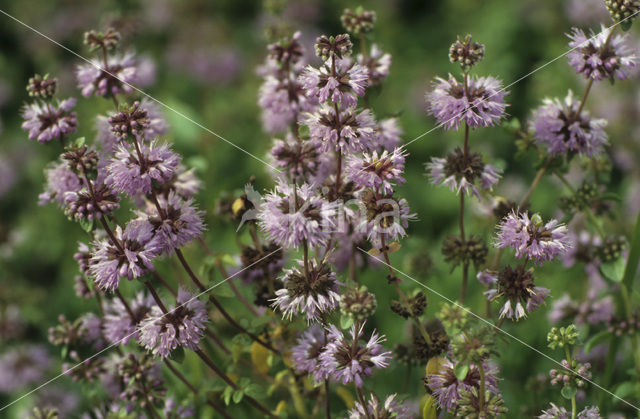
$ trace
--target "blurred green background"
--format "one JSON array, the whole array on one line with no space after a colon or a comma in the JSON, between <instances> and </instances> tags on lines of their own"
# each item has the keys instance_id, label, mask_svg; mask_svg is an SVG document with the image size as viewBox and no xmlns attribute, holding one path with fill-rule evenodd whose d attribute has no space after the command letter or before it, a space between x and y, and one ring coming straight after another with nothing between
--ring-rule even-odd
<instances>
[{"instance_id":1,"label":"blurred green background","mask_svg":"<svg viewBox=\"0 0 640 419\"><path fill-rule=\"evenodd\" d=\"M473 71L498 77L510 86L508 114L524 122L544 96L564 96L569 88L581 95L584 85L562 57L525 79L517 80L567 51L566 33L573 26L597 29L600 21L608 22L605 6L596 0L491 0L291 1L279 17L268 11L260 1L235 0L199 1L64 1L4 0L0 8L74 51L87 56L81 37L85 30L115 26L123 35L123 43L156 62L156 83L145 91L255 155L265 156L272 139L261 130L257 94L261 80L254 70L264 60L268 29L283 23L302 31L309 50L316 35L343 33L339 18L344 8L361 6L377 11L377 26L369 39L394 56L389 78L370 100L377 118L398 114L406 143L435 127L435 121L425 113L424 95L434 77L459 72L448 60L448 48L458 35L470 34L486 48L485 58ZM47 343L46 332L61 312L71 319L94 307L94 302L73 297L72 283L78 267L72 256L84 232L52 205L41 207L36 204L43 185L43 168L61 152L56 144L43 145L29 140L20 127L19 107L28 99L24 87L32 73L48 73L60 79L58 97L79 96L72 71L80 59L0 13L0 307L18 306L25 329L19 340L1 341L0 350L25 342L44 342L57 360L57 350ZM446 235L457 230L457 198L446 189L432 187L424 176L423 163L462 143L461 133L435 130L408 146L407 182L400 190L418 216L401 251L393 255L393 264L450 299L458 298L460 271L450 273L440 254L440 244ZM168 136L189 166L196 167L205 187L198 197L199 206L207 212L207 243L218 252L236 253L235 227L215 216L215 203L224 191L238 190L255 174L259 189L273 186L264 165L167 109L163 110L171 126ZM638 93L636 79L614 85L604 82L596 86L586 108L610 120L611 154L617 164L612 172L611 187L624 198L617 210L621 222L606 224L609 231L623 233L629 229L629 215L637 209L638 153ZM530 385L538 374L547 374L553 363L510 339L499 343L500 386L512 418L541 408L548 402L548 394L532 391ZM501 127L472 132L470 146L506 172L497 193L518 201L534 175L535 154L515 159L515 138ZM379 307L374 326L388 335L390 346L407 336L400 319L388 310L388 301L393 295L382 270L373 270L362 278L378 297ZM582 267L566 269L557 261L538 270L537 284L550 288L555 298L567 292L580 297L587 280ZM394 363L389 370L373 376L374 387L380 395L401 390L415 401L424 394L421 368L414 369L408 382L402 365ZM548 305L517 326L507 323L507 331L558 359L546 346ZM92 114L111 112L111 102L94 98L78 100L79 136L95 137ZM546 178L534 195L532 208L547 217L557 216L557 199L563 192L558 184ZM486 214L486 205L479 204L468 212L468 232L490 235L495 221ZM485 313L481 285L471 280L469 306L480 314ZM88 402L81 389L65 377L52 384L79 394L81 408ZM37 400L37 392L11 409L14 416ZM440 308L441 298L428 292L430 313ZM22 393L0 394L1 406ZM586 396L595 405L601 394L592 388ZM198 260L200 249L187 249L192 260ZM629 32L635 46L640 38L634 28ZM418 287L409 280L402 285L410 291ZM138 283L124 285L131 294ZM59 373L55 362L48 376ZM596 368L593 375L598 383L600 371Z\"/></svg>"}]
</instances>

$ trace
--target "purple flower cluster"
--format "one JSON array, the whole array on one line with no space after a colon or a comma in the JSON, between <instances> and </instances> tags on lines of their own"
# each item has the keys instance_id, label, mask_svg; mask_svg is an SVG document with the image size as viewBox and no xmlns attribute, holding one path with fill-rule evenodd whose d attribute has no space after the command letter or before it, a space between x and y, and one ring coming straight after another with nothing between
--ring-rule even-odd
<instances>
[{"instance_id":1,"label":"purple flower cluster","mask_svg":"<svg viewBox=\"0 0 640 419\"><path fill-rule=\"evenodd\" d=\"M297 344L291 349L291 358L297 372L313 374L317 371L320 366L319 355L324 348L327 342L325 338L325 333L323 328L317 324L312 324L307 330L303 332L297 340Z\"/></svg>"},{"instance_id":2,"label":"purple flower cluster","mask_svg":"<svg viewBox=\"0 0 640 419\"><path fill-rule=\"evenodd\" d=\"M334 325L328 325L327 344L318 357L320 363L314 375L315 379L319 381L331 378L344 384L353 382L358 387L362 387L364 378L371 375L373 368L383 369L387 367L391 358L391 351L385 351L381 343L385 341L385 337L374 331L368 340L364 337L364 323L352 326L347 337Z\"/></svg>"},{"instance_id":3,"label":"purple flower cluster","mask_svg":"<svg viewBox=\"0 0 640 419\"><path fill-rule=\"evenodd\" d=\"M376 125L372 112L367 109L360 111L350 108L343 109L336 113L335 108L327 104L322 104L315 113L306 113L300 121L309 127L310 135L313 140L322 141L322 151L340 151L345 154L362 152L377 148Z\"/></svg>"},{"instance_id":4,"label":"purple flower cluster","mask_svg":"<svg viewBox=\"0 0 640 419\"><path fill-rule=\"evenodd\" d=\"M156 356L167 357L175 349L180 346L191 349L197 349L200 338L203 334L208 320L205 303L196 299L180 287L176 301L176 306L170 308L164 315L158 306L154 306L148 314L141 320L138 342Z\"/></svg>"},{"instance_id":5,"label":"purple flower cluster","mask_svg":"<svg viewBox=\"0 0 640 419\"><path fill-rule=\"evenodd\" d=\"M393 182L400 183L405 183L403 176L406 153L401 148L397 148L390 152L386 149L378 156L377 150L370 153L364 153L362 157L353 155L349 156L345 170L345 175L347 179L353 181L358 187L365 188L371 188L384 194L391 194L394 190L394 186Z\"/></svg>"},{"instance_id":6,"label":"purple flower cluster","mask_svg":"<svg viewBox=\"0 0 640 419\"><path fill-rule=\"evenodd\" d=\"M426 98L428 112L435 117L444 128L457 130L463 122L472 127L487 127L495 125L504 117L506 105L503 97L507 94L501 87L500 81L492 77L469 77L466 86L451 75L446 79L436 77L433 90L427 93Z\"/></svg>"},{"instance_id":7,"label":"purple flower cluster","mask_svg":"<svg viewBox=\"0 0 640 419\"><path fill-rule=\"evenodd\" d=\"M149 313L155 305L153 298L140 292L128 303L131 314L119 299L112 300L105 310L104 320L102 326L102 331L106 340L113 344L122 345L126 345L132 340L137 340L139 336L138 328L141 321Z\"/></svg>"},{"instance_id":8,"label":"purple flower cluster","mask_svg":"<svg viewBox=\"0 0 640 419\"><path fill-rule=\"evenodd\" d=\"M62 140L67 135L75 131L77 127L76 113L71 111L76 104L76 98L68 98L55 104L50 102L34 102L30 104L26 104L23 109L22 116L25 120L21 128L29 132L29 139L44 143L48 142L54 139Z\"/></svg>"},{"instance_id":9,"label":"purple flower cluster","mask_svg":"<svg viewBox=\"0 0 640 419\"><path fill-rule=\"evenodd\" d=\"M99 240L95 242L89 269L97 284L101 289L113 291L117 288L121 277L126 277L130 280L142 275L153 268L152 260L159 254L162 248L158 236L154 234L153 227L149 223L133 220L123 230L118 226L114 232L117 244L113 243L108 239Z\"/></svg>"},{"instance_id":10,"label":"purple flower cluster","mask_svg":"<svg viewBox=\"0 0 640 419\"><path fill-rule=\"evenodd\" d=\"M356 402L353 409L349 413L349 419L387 418L404 419L409 419L413 417L408 408L397 400L397 394L393 394L387 397L382 404L381 400L376 395L372 393L370 399L364 406L360 401Z\"/></svg>"},{"instance_id":11,"label":"purple flower cluster","mask_svg":"<svg viewBox=\"0 0 640 419\"><path fill-rule=\"evenodd\" d=\"M613 29L601 25L601 31L596 34L592 30L588 38L580 28L573 28L573 32L567 35L571 40L568 45L573 49L568 53L569 62L578 74L583 74L585 78L599 81L605 79L615 79L624 80L631 76L630 70L637 65L638 58L626 44L626 35L618 35L611 37L610 33Z\"/></svg>"},{"instance_id":12,"label":"purple flower cluster","mask_svg":"<svg viewBox=\"0 0 640 419\"><path fill-rule=\"evenodd\" d=\"M571 152L582 154L592 157L601 154L604 146L608 144L607 135L604 129L607 124L606 120L592 118L588 112L583 110L578 114L579 102L574 99L573 93L570 91L562 103L559 99L544 99L542 105L534 111L530 125L537 143L543 146L553 155L565 155Z\"/></svg>"},{"instance_id":13,"label":"purple flower cluster","mask_svg":"<svg viewBox=\"0 0 640 419\"><path fill-rule=\"evenodd\" d=\"M357 105L358 96L364 96L369 78L369 73L368 69L358 64L354 64L348 57L343 59L333 61L328 59L319 69L312 66L307 66L299 77L299 80L307 96L317 99L320 103L324 103L331 98L331 102L338 104L344 107L353 107Z\"/></svg>"},{"instance_id":14,"label":"purple flower cluster","mask_svg":"<svg viewBox=\"0 0 640 419\"><path fill-rule=\"evenodd\" d=\"M116 95L122 93L130 93L134 90L131 86L141 87L147 85L152 81L154 72L148 61L138 59L134 53L126 53L113 55L108 58L108 64L106 68L101 60L94 59L89 63L79 65L76 70L76 75L78 86L81 90L83 96L88 97L95 93L98 96L103 96Z\"/></svg>"},{"instance_id":15,"label":"purple flower cluster","mask_svg":"<svg viewBox=\"0 0 640 419\"><path fill-rule=\"evenodd\" d=\"M562 255L572 246L566 226L561 224L556 220L552 220L544 224L536 213L531 218L527 212L517 213L513 211L504 218L498 226L496 246L500 248L510 247L516 250L516 257L530 259L540 263L544 261L552 260Z\"/></svg>"}]
</instances>

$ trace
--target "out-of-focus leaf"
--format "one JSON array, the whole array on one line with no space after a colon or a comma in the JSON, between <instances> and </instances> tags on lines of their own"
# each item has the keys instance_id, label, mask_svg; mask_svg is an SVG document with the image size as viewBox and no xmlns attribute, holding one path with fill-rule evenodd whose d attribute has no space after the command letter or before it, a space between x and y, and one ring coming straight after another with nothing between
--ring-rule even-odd
<instances>
[{"instance_id":1,"label":"out-of-focus leaf","mask_svg":"<svg viewBox=\"0 0 640 419\"><path fill-rule=\"evenodd\" d=\"M170 356L172 360L178 363L182 363L183 362L185 357L185 353L183 347L179 346L179 347L172 351Z\"/></svg>"},{"instance_id":2,"label":"out-of-focus leaf","mask_svg":"<svg viewBox=\"0 0 640 419\"><path fill-rule=\"evenodd\" d=\"M594 335L589 338L584 346L584 351L586 355L596 346L602 343L606 340L611 336L611 332L608 330L604 330Z\"/></svg>"},{"instance_id":3,"label":"out-of-focus leaf","mask_svg":"<svg viewBox=\"0 0 640 419\"><path fill-rule=\"evenodd\" d=\"M251 357L252 361L258 370L262 374L268 374L270 367L269 362L270 352L268 349L254 341L251 346Z\"/></svg>"},{"instance_id":4,"label":"out-of-focus leaf","mask_svg":"<svg viewBox=\"0 0 640 419\"><path fill-rule=\"evenodd\" d=\"M352 393L352 391L343 386L339 386L341 387L336 388L336 392L338 395L343 401L347 407L349 409L353 408L354 404L354 399Z\"/></svg>"},{"instance_id":5,"label":"out-of-focus leaf","mask_svg":"<svg viewBox=\"0 0 640 419\"><path fill-rule=\"evenodd\" d=\"M469 370L469 365L465 364L459 364L454 367L454 373L456 377L459 381L463 381L466 377Z\"/></svg>"},{"instance_id":6,"label":"out-of-focus leaf","mask_svg":"<svg viewBox=\"0 0 640 419\"><path fill-rule=\"evenodd\" d=\"M340 326L342 329L346 329L350 328L353 324L353 318L349 316L345 315L342 315L340 318Z\"/></svg>"},{"instance_id":7,"label":"out-of-focus leaf","mask_svg":"<svg viewBox=\"0 0 640 419\"><path fill-rule=\"evenodd\" d=\"M437 419L437 415L436 402L435 398L431 396L427 396L427 399L424 404L422 410L422 418L425 419Z\"/></svg>"},{"instance_id":8,"label":"out-of-focus leaf","mask_svg":"<svg viewBox=\"0 0 640 419\"><path fill-rule=\"evenodd\" d=\"M625 266L626 262L624 258L620 257L614 261L601 264L600 266L600 270L605 277L614 282L618 282L622 281L624 274Z\"/></svg>"},{"instance_id":9,"label":"out-of-focus leaf","mask_svg":"<svg viewBox=\"0 0 640 419\"><path fill-rule=\"evenodd\" d=\"M569 400L575 396L577 392L577 388L573 386L566 386L562 388L561 393L561 394L564 398Z\"/></svg>"}]
</instances>

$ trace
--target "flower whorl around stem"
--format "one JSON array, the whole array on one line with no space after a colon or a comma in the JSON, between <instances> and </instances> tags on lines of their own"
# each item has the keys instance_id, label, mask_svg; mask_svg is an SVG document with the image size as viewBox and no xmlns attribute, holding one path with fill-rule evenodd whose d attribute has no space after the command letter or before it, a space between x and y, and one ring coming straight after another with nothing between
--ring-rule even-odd
<instances>
[{"instance_id":1,"label":"flower whorl around stem","mask_svg":"<svg viewBox=\"0 0 640 419\"><path fill-rule=\"evenodd\" d=\"M363 378L372 374L372 368L387 368L391 359L391 351L385 351L381 343L386 340L384 336L374 331L365 344L360 343L364 338L363 333L365 322L358 325L353 325L350 330L350 337L345 336L335 325L330 324L328 328L327 344L319 356L320 366L314 376L317 382L330 378L345 384L352 382L358 387L363 387Z\"/></svg>"},{"instance_id":2,"label":"flower whorl around stem","mask_svg":"<svg viewBox=\"0 0 640 419\"><path fill-rule=\"evenodd\" d=\"M114 234L121 247L117 247L110 240L105 239L94 242L94 247L91 258L89 270L99 288L112 291L117 288L121 277L126 277L130 280L140 276L149 270L153 270L152 260L158 255L161 249L159 241L150 224L137 220L130 221L123 231L120 226L116 227Z\"/></svg>"},{"instance_id":3,"label":"flower whorl around stem","mask_svg":"<svg viewBox=\"0 0 640 419\"><path fill-rule=\"evenodd\" d=\"M369 401L363 406L361 402L357 401L355 404L353 409L349 411L349 419L389 418L400 419L409 419L413 417L408 408L404 406L401 402L397 400L397 394L393 394L387 397L384 401L384 403L372 392Z\"/></svg>"},{"instance_id":4,"label":"flower whorl around stem","mask_svg":"<svg viewBox=\"0 0 640 419\"><path fill-rule=\"evenodd\" d=\"M308 126L311 138L322 143L322 151L338 150L346 154L354 153L376 149L376 124L372 113L368 109L357 111L351 108L340 110L337 116L334 108L326 104L322 104L316 112L303 114L301 122Z\"/></svg>"},{"instance_id":5,"label":"flower whorl around stem","mask_svg":"<svg viewBox=\"0 0 640 419\"><path fill-rule=\"evenodd\" d=\"M152 352L153 355L165 358L175 349L180 346L196 350L208 320L205 303L194 298L180 287L175 306L170 308L165 315L158 306L154 306L150 313L142 320L138 341L143 347Z\"/></svg>"},{"instance_id":6,"label":"flower whorl around stem","mask_svg":"<svg viewBox=\"0 0 640 419\"><path fill-rule=\"evenodd\" d=\"M126 345L132 340L137 340L139 335L138 326L141 321L151 310L155 303L152 297L139 292L133 300L129 304L133 316L133 320L123 304L119 299L113 299L109 305L105 308L105 313L102 327L104 336L106 340L113 344L122 345Z\"/></svg>"},{"instance_id":7,"label":"flower whorl around stem","mask_svg":"<svg viewBox=\"0 0 640 419\"><path fill-rule=\"evenodd\" d=\"M368 85L373 86L380 85L386 79L389 74L392 61L391 54L383 52L376 44L372 44L368 57L361 53L357 55L356 59L358 64L368 69Z\"/></svg>"},{"instance_id":8,"label":"flower whorl around stem","mask_svg":"<svg viewBox=\"0 0 640 419\"><path fill-rule=\"evenodd\" d=\"M142 60L137 59L134 53L127 53L122 55L118 54L108 57L109 66L103 69L104 63L97 59L93 59L90 63L79 65L76 70L76 77L83 96L88 97L95 93L98 96L116 95L122 93L131 93L133 90L132 85L138 87L148 85L153 77L153 70L148 68L151 64Z\"/></svg>"},{"instance_id":9,"label":"flower whorl around stem","mask_svg":"<svg viewBox=\"0 0 640 419\"><path fill-rule=\"evenodd\" d=\"M447 186L450 191L455 191L458 195L462 193L468 196L472 194L477 197L480 197L480 191L475 181L479 181L480 188L484 190L491 190L497 183L501 176L501 170L491 165L484 163L482 156L478 153L472 153L466 157L460 148L456 148L453 152L448 153L444 158L433 157L430 162L425 164L430 179L432 184L437 185Z\"/></svg>"},{"instance_id":10,"label":"flower whorl around stem","mask_svg":"<svg viewBox=\"0 0 640 419\"><path fill-rule=\"evenodd\" d=\"M426 93L427 111L435 117L444 128L457 130L464 121L471 127L487 127L495 125L503 118L507 104L504 101L504 97L507 93L501 86L500 80L492 77L469 77L466 92L464 85L451 75L446 79L436 77L433 90Z\"/></svg>"},{"instance_id":11,"label":"flower whorl around stem","mask_svg":"<svg viewBox=\"0 0 640 419\"><path fill-rule=\"evenodd\" d=\"M379 156L376 150L370 154L365 152L362 157L351 155L347 158L345 173L346 178L354 182L358 187L371 188L385 194L391 194L394 190L394 181L399 184L406 182L402 175L404 171L405 158L408 154L400 148L396 148L391 152L384 150Z\"/></svg>"},{"instance_id":12,"label":"flower whorl around stem","mask_svg":"<svg viewBox=\"0 0 640 419\"><path fill-rule=\"evenodd\" d=\"M367 87L369 78L369 71L364 67L358 64L354 64L350 59L335 60L335 66L332 66L331 60L327 60L319 69L312 66L307 66L303 71L299 77L299 81L308 97L315 98L321 103L326 103L329 99L334 103L338 103L344 108L355 107L359 96L363 96Z\"/></svg>"},{"instance_id":13,"label":"flower whorl around stem","mask_svg":"<svg viewBox=\"0 0 640 419\"><path fill-rule=\"evenodd\" d=\"M284 269L284 275L282 279L284 287L276 291L276 297L272 305L283 312L283 316L291 320L294 314L304 314L308 322L317 321L337 307L340 301L340 297L336 275L327 263L319 263L311 259L308 263L308 274L304 269L304 261L298 261L299 267L294 267L288 270Z\"/></svg>"},{"instance_id":14,"label":"flower whorl around stem","mask_svg":"<svg viewBox=\"0 0 640 419\"><path fill-rule=\"evenodd\" d=\"M495 245L499 248L505 248L510 247L516 250L516 258L524 258L531 259L539 263L552 260L562 255L573 245L568 236L567 227L556 220L552 220L544 224L539 215L535 214L529 218L528 212L517 213L513 211L504 218L498 226L497 240Z\"/></svg>"},{"instance_id":15,"label":"flower whorl around stem","mask_svg":"<svg viewBox=\"0 0 640 419\"><path fill-rule=\"evenodd\" d=\"M283 182L279 182L274 191L268 194L258 213L258 221L262 229L271 240L285 247L299 247L305 239L310 247L324 245L329 238L334 225L333 217L334 213L333 206L321 197L308 184L296 185L288 185Z\"/></svg>"},{"instance_id":16,"label":"flower whorl around stem","mask_svg":"<svg viewBox=\"0 0 640 419\"><path fill-rule=\"evenodd\" d=\"M77 126L77 122L76 113L71 111L76 104L76 98L69 98L62 101L50 102L41 102L37 101L30 104L25 104L22 110L22 116L24 120L22 128L29 133L28 138L43 143L49 142L54 139L62 140L66 136L76 130Z\"/></svg>"},{"instance_id":17,"label":"flower whorl around stem","mask_svg":"<svg viewBox=\"0 0 640 419\"><path fill-rule=\"evenodd\" d=\"M562 103L559 99L544 99L543 104L534 111L530 125L533 131L536 142L546 148L551 155L566 155L570 152L586 155L590 157L597 156L603 152L603 147L608 144L607 135L604 129L607 124L606 120L592 118L588 112L583 110L578 114L579 102L574 99L573 93L570 91Z\"/></svg>"},{"instance_id":18,"label":"flower whorl around stem","mask_svg":"<svg viewBox=\"0 0 640 419\"><path fill-rule=\"evenodd\" d=\"M580 28L573 28L573 32L567 35L571 40L568 45L573 49L567 54L570 64L578 74L582 74L585 78L597 81L616 78L623 81L631 76L630 70L637 65L638 58L626 44L627 35L617 35L612 37L607 44L607 39L612 29L601 25L601 31L596 35L592 30L588 38Z\"/></svg>"},{"instance_id":19,"label":"flower whorl around stem","mask_svg":"<svg viewBox=\"0 0 640 419\"><path fill-rule=\"evenodd\" d=\"M119 145L111 162L107 168L109 174L106 179L106 183L110 184L117 191L133 196L140 192L147 194L152 192L154 180L160 185L172 179L180 160L179 156L171 150L168 144L155 140L149 143L143 143L139 145L140 153L131 146Z\"/></svg>"},{"instance_id":20,"label":"flower whorl around stem","mask_svg":"<svg viewBox=\"0 0 640 419\"><path fill-rule=\"evenodd\" d=\"M319 366L319 361L318 357L326 344L323 328L318 324L313 324L299 336L296 344L291 350L291 357L296 371L301 373L305 372L311 374L315 374Z\"/></svg>"},{"instance_id":21,"label":"flower whorl around stem","mask_svg":"<svg viewBox=\"0 0 640 419\"><path fill-rule=\"evenodd\" d=\"M91 220L112 214L119 206L120 198L110 186L103 183L98 184L92 183L93 193L86 187L76 191L67 191L64 196L65 214L70 218L77 220L85 218Z\"/></svg>"},{"instance_id":22,"label":"flower whorl around stem","mask_svg":"<svg viewBox=\"0 0 640 419\"><path fill-rule=\"evenodd\" d=\"M61 206L65 205L65 197L68 192L79 192L83 184L81 179L72 171L68 167L66 162L52 163L44 170L46 179L45 190L39 196L39 204L43 205L54 202Z\"/></svg>"},{"instance_id":23,"label":"flower whorl around stem","mask_svg":"<svg viewBox=\"0 0 640 419\"><path fill-rule=\"evenodd\" d=\"M530 270L525 270L522 265L514 269L510 266L507 266L499 272L486 270L479 273L478 276L479 281L487 285L493 285L494 287L485 292L488 301L493 301L502 297L504 299L504 303L500 311L500 318L504 317L517 320L526 317L527 313L535 310L545 303L545 299L549 296L550 290L546 288L534 285L534 276Z\"/></svg>"}]
</instances>

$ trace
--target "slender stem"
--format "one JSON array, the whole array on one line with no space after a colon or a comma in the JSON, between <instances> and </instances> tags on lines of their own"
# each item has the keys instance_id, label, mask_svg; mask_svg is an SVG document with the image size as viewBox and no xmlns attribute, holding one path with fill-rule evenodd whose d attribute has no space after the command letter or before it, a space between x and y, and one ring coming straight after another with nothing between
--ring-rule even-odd
<instances>
[{"instance_id":1,"label":"slender stem","mask_svg":"<svg viewBox=\"0 0 640 419\"><path fill-rule=\"evenodd\" d=\"M528 204L529 200L534 192L549 166L552 160L549 156L547 158L544 164L537 172L529 188L521 200L518 204L518 210L524 207Z\"/></svg>"},{"instance_id":2,"label":"slender stem","mask_svg":"<svg viewBox=\"0 0 640 419\"><path fill-rule=\"evenodd\" d=\"M485 395L485 372L481 361L478 364L478 369L480 377L480 385L478 397L479 399L479 411L482 412L484 411Z\"/></svg>"},{"instance_id":3,"label":"slender stem","mask_svg":"<svg viewBox=\"0 0 640 419\"><path fill-rule=\"evenodd\" d=\"M193 393L197 395L199 391L198 390L195 386L188 381L184 375L177 370L171 363L171 361L165 358L163 361L166 367L181 381L185 384L186 387L190 389Z\"/></svg>"},{"instance_id":4,"label":"slender stem","mask_svg":"<svg viewBox=\"0 0 640 419\"><path fill-rule=\"evenodd\" d=\"M355 387L357 396L363 408L363 410L367 419L371 419L371 417L369 413L369 410L367 406L366 401L364 397L360 388L356 386Z\"/></svg>"},{"instance_id":5,"label":"slender stem","mask_svg":"<svg viewBox=\"0 0 640 419\"><path fill-rule=\"evenodd\" d=\"M233 277L227 281L227 282L237 298L254 317L260 317L260 315L250 303L246 299L244 296L238 289L233 282ZM229 278L229 275L227 271L224 267L221 260L217 257L214 262L216 267L220 272L223 276L223 279Z\"/></svg>"},{"instance_id":6,"label":"slender stem","mask_svg":"<svg viewBox=\"0 0 640 419\"><path fill-rule=\"evenodd\" d=\"M169 312L168 311L166 307L157 293L155 289L152 285L148 280L144 280L144 284L147 288L151 294L154 300L161 310L163 314L167 314Z\"/></svg>"},{"instance_id":7,"label":"slender stem","mask_svg":"<svg viewBox=\"0 0 640 419\"><path fill-rule=\"evenodd\" d=\"M106 46L103 44L101 47L103 55L103 57L104 73L109 72L108 57ZM115 106L117 112L119 107L119 103L116 95L111 92L109 92L110 96L111 96Z\"/></svg>"},{"instance_id":8,"label":"slender stem","mask_svg":"<svg viewBox=\"0 0 640 419\"><path fill-rule=\"evenodd\" d=\"M565 343L564 347L566 360L567 360L570 369L571 367L572 369L572 359L571 352L567 344ZM576 418L577 411L575 395L571 397L571 403L572 411L571 418L574 419ZM571 369L569 370L572 371Z\"/></svg>"},{"instance_id":9,"label":"slender stem","mask_svg":"<svg viewBox=\"0 0 640 419\"><path fill-rule=\"evenodd\" d=\"M216 366L210 358L199 348L194 350L194 351L213 372L217 375L227 384L234 389L237 390L239 389L238 385L225 374L220 368ZM276 416L272 414L269 410L251 396L245 394L244 398L253 406L271 418L275 418Z\"/></svg>"},{"instance_id":10,"label":"slender stem","mask_svg":"<svg viewBox=\"0 0 640 419\"><path fill-rule=\"evenodd\" d=\"M136 321L134 313L125 299L122 295L118 288L115 288L115 293L117 297L121 302L125 308L131 320L135 327L135 325Z\"/></svg>"},{"instance_id":11,"label":"slender stem","mask_svg":"<svg viewBox=\"0 0 640 419\"><path fill-rule=\"evenodd\" d=\"M150 272L167 290L175 297L177 297L177 293L175 289L156 271L154 270L150 270Z\"/></svg>"}]
</instances>

